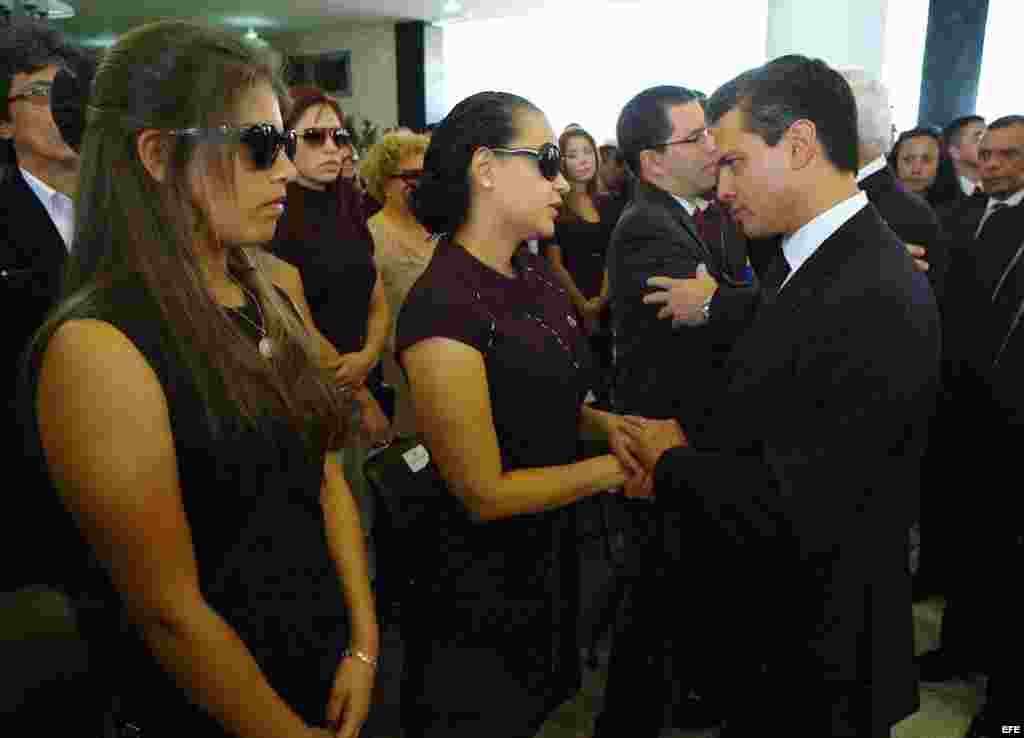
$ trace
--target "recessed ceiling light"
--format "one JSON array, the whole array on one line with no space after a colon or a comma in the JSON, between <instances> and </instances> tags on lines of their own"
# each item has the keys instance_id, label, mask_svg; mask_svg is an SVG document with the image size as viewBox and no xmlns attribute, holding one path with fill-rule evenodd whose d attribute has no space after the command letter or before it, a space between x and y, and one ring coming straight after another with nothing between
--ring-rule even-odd
<instances>
[{"instance_id":1,"label":"recessed ceiling light","mask_svg":"<svg viewBox=\"0 0 1024 738\"><path fill-rule=\"evenodd\" d=\"M462 10L462 4L457 0L447 0L443 7L443 12L450 15L454 15L460 13Z\"/></svg>"}]
</instances>

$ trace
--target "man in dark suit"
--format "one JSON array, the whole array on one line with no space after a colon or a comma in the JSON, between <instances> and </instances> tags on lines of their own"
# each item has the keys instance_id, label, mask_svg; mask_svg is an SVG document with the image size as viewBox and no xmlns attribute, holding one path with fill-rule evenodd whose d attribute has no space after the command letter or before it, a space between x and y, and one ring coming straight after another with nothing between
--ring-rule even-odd
<instances>
[{"instance_id":1,"label":"man in dark suit","mask_svg":"<svg viewBox=\"0 0 1024 738\"><path fill-rule=\"evenodd\" d=\"M1009 469L1024 422L1024 396L1021 391L1021 371L1024 366L1024 341L1019 324L1021 297L1024 293L1024 262L1021 258L1024 230L1024 116L1008 116L992 122L980 147L982 183L987 197L967 200L956 213L955 249L944 308L950 370L947 390L949 411L943 415L940 430L945 460L942 472L951 482L951 492L942 498L940 541L957 559L947 573L947 603L942 623L941 648L920 657L922 680L943 681L975 671L991 671L995 656L1024 655L1006 644L1020 627L1006 623L1001 616L1009 610L1019 617L1019 605L1008 607L999 603L1021 560L1021 506L1018 494L999 485L976 485L961 460L971 458L971 468L987 468L996 473ZM972 489L969 498L962 495L965 488Z\"/></svg>"},{"instance_id":2,"label":"man in dark suit","mask_svg":"<svg viewBox=\"0 0 1024 738\"><path fill-rule=\"evenodd\" d=\"M700 197L715 185L717 151L707 129L701 104L695 93L682 87L662 86L642 91L623 108L617 126L617 139L624 158L637 179L633 198L620 217L612 236L607 259L615 352L614 406L620 412L659 418L680 418L683 423L701 422L705 401L720 389L723 361L755 304L756 286L745 281L746 251L744 240L721 207ZM699 555L699 542L679 536L675 515L643 502L625 501L631 545L628 550L626 607L615 634L605 708L597 723L596 736L658 736L667 704L685 705L691 689L702 696L705 705L725 697L727 680L716 654L703 651L704 611L687 612L687 625L680 634L677 612L666 621L662 588L665 571L686 571L687 586L706 594L721 581L709 565L694 571L689 562ZM701 326L677 325L659 319L657 306L644 303L651 277L695 277L700 266L701 304L709 318ZM709 706L698 716L696 704L687 716L684 708L668 718L679 727L694 727L713 719L715 707Z\"/></svg>"},{"instance_id":3,"label":"man in dark suit","mask_svg":"<svg viewBox=\"0 0 1024 738\"><path fill-rule=\"evenodd\" d=\"M0 310L5 317L4 351L0 352L0 402L8 450L21 475L21 467L29 463L21 452L22 433L16 418L17 369L21 353L57 297L62 269L73 238L73 209L71 197L77 177L78 155L64 142L51 114L49 93L57 70L75 54L58 32L41 22L19 19L0 29L0 89L4 101L0 113L0 137L8 152L0 172L0 296ZM0 590L41 582L45 557L16 555L0 557ZM42 492L23 486L22 499L33 512L41 503ZM23 530L39 523L38 516L18 518ZM19 546L19 536L1 536L7 545Z\"/></svg>"},{"instance_id":4,"label":"man in dark suit","mask_svg":"<svg viewBox=\"0 0 1024 738\"><path fill-rule=\"evenodd\" d=\"M885 221L907 246L915 260L915 266L926 272L936 294L940 298L949 260L949 246L936 214L924 199L906 189L889 168L886 155L891 148L892 116L888 92L884 85L859 69L844 69L841 73L852 89L857 106L858 134L858 162L857 183Z\"/></svg>"},{"instance_id":5,"label":"man in dark suit","mask_svg":"<svg viewBox=\"0 0 1024 738\"><path fill-rule=\"evenodd\" d=\"M822 62L790 55L746 73L714 93L707 107L721 155L718 192L749 237L783 236L783 254L762 281L762 306L729 357L729 385L706 424L688 440L673 421L636 421L631 430L636 455L650 472L657 499L680 510L694 535L718 544L706 550L705 559L733 550L731 582L757 604L758 623L740 635L764 669L759 679L738 689L725 734L745 736L781 730L791 735L879 738L918 707L907 542L920 464L938 374L940 346L938 311L928 281L855 183L858 160L855 101L846 81Z\"/></svg>"}]
</instances>

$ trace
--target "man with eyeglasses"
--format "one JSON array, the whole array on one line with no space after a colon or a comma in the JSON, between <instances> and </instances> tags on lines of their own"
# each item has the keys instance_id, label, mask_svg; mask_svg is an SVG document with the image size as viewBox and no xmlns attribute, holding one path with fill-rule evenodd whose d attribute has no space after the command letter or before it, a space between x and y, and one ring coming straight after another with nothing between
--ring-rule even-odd
<instances>
[{"instance_id":1,"label":"man with eyeglasses","mask_svg":"<svg viewBox=\"0 0 1024 738\"><path fill-rule=\"evenodd\" d=\"M63 140L50 111L50 89L59 68L75 57L76 51L54 30L39 20L18 19L0 29L0 143L6 150L0 170L0 312L4 317L4 347L0 354L0 405L4 410L3 428L12 441L8 451L19 471L31 473L21 451L21 430L16 420L16 373L21 352L57 297L61 272L73 238L73 209L71 197L78 173L78 155ZM39 581L44 577L42 556L0 557L0 591ZM49 491L24 488L19 496L35 508L37 499ZM7 470L16 479L23 475Z\"/></svg>"},{"instance_id":2,"label":"man with eyeglasses","mask_svg":"<svg viewBox=\"0 0 1024 738\"><path fill-rule=\"evenodd\" d=\"M716 186L718 151L708 129L698 93L682 87L659 86L640 92L621 110L616 135L622 156L636 178L633 196L613 232L607 259L612 307L615 360L613 400L617 412L653 418L677 418L695 432L722 383L722 366L740 326L744 325L755 303L756 290L746 275L746 244L725 212L700 197ZM644 501L615 499L608 502L621 517L628 544L624 552L625 605L615 632L605 708L597 723L596 738L619 736L656 737L666 723L681 728L708 727L719 720L727 688L717 639L706 639L709 614L722 621L718 608L665 608L664 582L679 583L684 601L690 596L717 601L722 583L713 564L693 565L700 557L700 540L680 534L681 522L676 515ZM691 278L699 275L701 324L690 326L659 318L660 306L647 303L651 278Z\"/></svg>"}]
</instances>

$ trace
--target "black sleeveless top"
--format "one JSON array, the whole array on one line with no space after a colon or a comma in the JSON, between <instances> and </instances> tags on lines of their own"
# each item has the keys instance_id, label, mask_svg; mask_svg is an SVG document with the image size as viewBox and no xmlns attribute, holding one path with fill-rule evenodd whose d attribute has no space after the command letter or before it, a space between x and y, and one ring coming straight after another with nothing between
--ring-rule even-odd
<instances>
[{"instance_id":1,"label":"black sleeveless top","mask_svg":"<svg viewBox=\"0 0 1024 738\"><path fill-rule=\"evenodd\" d=\"M328 549L320 501L325 448L310 448L293 426L276 417L263 417L255 430L229 422L218 438L210 431L200 397L180 362L168 349L155 310L138 288L111 288L103 298L108 307L82 311L68 319L89 318L107 321L124 333L145 357L159 379L167 399L184 508L191 531L202 593L209 605L235 629L274 688L310 725L322 723L334 674L348 640L347 609L338 575ZM69 571L68 589L81 607L82 627L120 699L123 718L142 726L144 736L223 735L217 724L188 702L185 696L157 664L134 627L126 622L121 604L108 578L88 555L80 568ZM235 313L242 313L259 325L259 313L249 297L249 305L231 313L240 328L258 341L257 328Z\"/></svg>"},{"instance_id":2,"label":"black sleeveless top","mask_svg":"<svg viewBox=\"0 0 1024 738\"><path fill-rule=\"evenodd\" d=\"M405 632L407 681L402 692L409 711L420 709L437 721L434 732L415 732L411 735L532 736L547 715L577 687L580 676L576 634L579 580L575 540L575 506L483 523L472 522L452 497L450 514L441 516L433 543L419 552L417 575L426 608ZM400 314L397 329L397 353L429 337L447 337L478 349L484 358L494 423L504 471L567 464L576 461L581 408L592 360L568 297L542 259L523 250L516 257L520 277L513 280L487 267L461 247L444 240L439 243L430 264L412 288ZM458 715L458 730L436 717Z\"/></svg>"}]
</instances>

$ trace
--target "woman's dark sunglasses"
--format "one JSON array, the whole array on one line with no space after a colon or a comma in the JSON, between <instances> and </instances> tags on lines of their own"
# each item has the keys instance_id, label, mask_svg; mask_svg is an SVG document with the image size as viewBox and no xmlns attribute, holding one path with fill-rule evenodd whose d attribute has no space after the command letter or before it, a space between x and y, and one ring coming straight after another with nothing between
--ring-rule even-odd
<instances>
[{"instance_id":1,"label":"woman's dark sunglasses","mask_svg":"<svg viewBox=\"0 0 1024 738\"><path fill-rule=\"evenodd\" d=\"M297 146L297 137L294 130L281 132L268 122L241 128L222 126L215 128L197 128L179 129L168 131L173 136L201 136L217 140L238 141L247 146L250 152L253 163L256 168L262 170L271 169L283 149L289 159L294 160Z\"/></svg>"},{"instance_id":2,"label":"woman's dark sunglasses","mask_svg":"<svg viewBox=\"0 0 1024 738\"><path fill-rule=\"evenodd\" d=\"M561 174L561 154L557 145L550 143L545 143L539 149L519 148L490 148L494 153L508 155L529 156L537 161L542 176L552 182Z\"/></svg>"},{"instance_id":3,"label":"woman's dark sunglasses","mask_svg":"<svg viewBox=\"0 0 1024 738\"><path fill-rule=\"evenodd\" d=\"M351 143L351 136L346 129L339 127L313 127L303 130L300 134L304 142L315 147L319 147L325 144L327 136L330 135L334 142L335 146L340 147Z\"/></svg>"}]
</instances>

